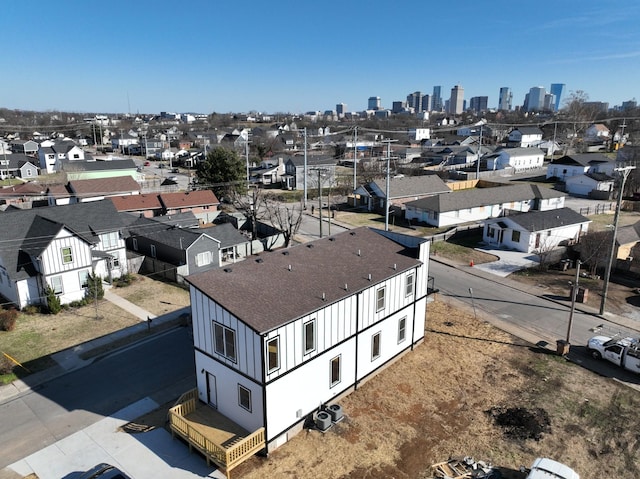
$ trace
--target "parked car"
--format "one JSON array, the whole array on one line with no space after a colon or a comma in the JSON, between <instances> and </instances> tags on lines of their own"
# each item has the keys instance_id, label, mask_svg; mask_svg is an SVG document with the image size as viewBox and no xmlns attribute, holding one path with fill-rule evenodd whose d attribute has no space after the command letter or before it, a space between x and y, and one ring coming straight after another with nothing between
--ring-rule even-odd
<instances>
[{"instance_id":1,"label":"parked car","mask_svg":"<svg viewBox=\"0 0 640 479\"><path fill-rule=\"evenodd\" d=\"M166 167L167 166L163 163L159 163L157 167L161 169Z\"/></svg>"},{"instance_id":2,"label":"parked car","mask_svg":"<svg viewBox=\"0 0 640 479\"><path fill-rule=\"evenodd\" d=\"M144 164L144 166L150 166L150 162L149 161L145 161Z\"/></svg>"},{"instance_id":3,"label":"parked car","mask_svg":"<svg viewBox=\"0 0 640 479\"><path fill-rule=\"evenodd\" d=\"M130 479L132 478L116 467L106 463L102 463L95 466L81 475L79 479Z\"/></svg>"},{"instance_id":4,"label":"parked car","mask_svg":"<svg viewBox=\"0 0 640 479\"><path fill-rule=\"evenodd\" d=\"M640 373L640 338L636 338L626 337L626 338L602 336L594 336L588 340L587 347L587 352L596 359L605 359L625 369L633 372Z\"/></svg>"},{"instance_id":5,"label":"parked car","mask_svg":"<svg viewBox=\"0 0 640 479\"><path fill-rule=\"evenodd\" d=\"M551 478L562 479L579 479L579 475L571 468L557 461L547 458L537 458L530 468L526 479L547 479Z\"/></svg>"},{"instance_id":6,"label":"parked car","mask_svg":"<svg viewBox=\"0 0 640 479\"><path fill-rule=\"evenodd\" d=\"M176 176L171 176L167 177L167 180L171 181L176 182L178 181L178 177Z\"/></svg>"},{"instance_id":7,"label":"parked car","mask_svg":"<svg viewBox=\"0 0 640 479\"><path fill-rule=\"evenodd\" d=\"M177 168L172 168L171 171L171 173L179 173L179 169Z\"/></svg>"}]
</instances>

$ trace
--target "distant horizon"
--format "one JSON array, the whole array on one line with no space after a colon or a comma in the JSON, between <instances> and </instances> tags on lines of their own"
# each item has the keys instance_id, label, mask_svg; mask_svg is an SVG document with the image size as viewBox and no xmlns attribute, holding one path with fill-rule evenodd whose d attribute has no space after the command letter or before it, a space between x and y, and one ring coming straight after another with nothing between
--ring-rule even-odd
<instances>
[{"instance_id":1,"label":"distant horizon","mask_svg":"<svg viewBox=\"0 0 640 479\"><path fill-rule=\"evenodd\" d=\"M237 5L197 0L178 6L165 0L131 2L114 0L107 7L91 2L33 0L29 2L13 2L3 6L4 71L0 105L10 110L116 113L160 112L237 113L257 112L292 113L333 110L337 104L344 103L348 112L366 111L368 97L380 96L382 107L391 109L393 101L403 101L414 91L432 95L434 85L442 86L442 100L449 99L451 87L461 84L467 102L474 96L488 96L488 107L497 108L499 88L510 87L514 106L522 105L529 88L543 85L548 91L552 83L565 83L561 106L571 92L584 91L591 101L607 102L612 107L636 98L640 80L640 32L635 21L640 15L640 4L611 0L605 5L594 0L540 1L535 9L507 0L493 0L489 5L469 0L434 5L420 0L406 0L396 3L379 0L341 2L326 0L322 5L284 0L276 6L257 1L244 2L240 12Z\"/></svg>"}]
</instances>

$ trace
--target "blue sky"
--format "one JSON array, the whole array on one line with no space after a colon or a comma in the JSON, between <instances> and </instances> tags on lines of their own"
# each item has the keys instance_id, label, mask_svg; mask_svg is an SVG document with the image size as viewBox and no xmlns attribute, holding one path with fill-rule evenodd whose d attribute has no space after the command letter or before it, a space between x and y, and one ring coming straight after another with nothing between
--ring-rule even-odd
<instances>
[{"instance_id":1,"label":"blue sky","mask_svg":"<svg viewBox=\"0 0 640 479\"><path fill-rule=\"evenodd\" d=\"M499 88L506 85L513 90L515 104L521 104L530 87L564 83L567 91L584 90L592 101L607 101L612 106L637 97L640 83L640 3L627 0L564 0L524 2L509 0L439 2L426 0L258 1L189 0L182 2L159 0L112 0L108 2L64 0L21 0L2 4L0 108L47 111L156 113L160 111L191 112L299 112L334 109L336 103L346 103L348 112L364 110L369 96L380 96L383 108L417 90L429 94L439 84L446 99L455 83L464 86L465 99L487 94L490 106L497 106Z\"/></svg>"}]
</instances>

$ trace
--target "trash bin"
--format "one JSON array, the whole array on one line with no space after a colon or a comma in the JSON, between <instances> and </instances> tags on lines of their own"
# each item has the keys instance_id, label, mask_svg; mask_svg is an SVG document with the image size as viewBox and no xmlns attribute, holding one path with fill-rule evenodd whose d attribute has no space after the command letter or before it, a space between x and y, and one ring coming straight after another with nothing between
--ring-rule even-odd
<instances>
[{"instance_id":1,"label":"trash bin","mask_svg":"<svg viewBox=\"0 0 640 479\"><path fill-rule=\"evenodd\" d=\"M557 354L563 356L567 355L569 353L570 347L570 343L564 340L557 340Z\"/></svg>"},{"instance_id":2,"label":"trash bin","mask_svg":"<svg viewBox=\"0 0 640 479\"><path fill-rule=\"evenodd\" d=\"M579 287L578 290L577 294L576 301L582 303L586 303L588 299L588 288L583 288Z\"/></svg>"}]
</instances>

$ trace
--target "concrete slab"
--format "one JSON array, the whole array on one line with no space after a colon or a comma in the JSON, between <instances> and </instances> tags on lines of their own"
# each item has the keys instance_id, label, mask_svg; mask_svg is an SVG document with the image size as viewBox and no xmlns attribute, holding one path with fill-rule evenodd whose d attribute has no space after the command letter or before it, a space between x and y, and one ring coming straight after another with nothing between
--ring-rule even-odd
<instances>
[{"instance_id":1,"label":"concrete slab","mask_svg":"<svg viewBox=\"0 0 640 479\"><path fill-rule=\"evenodd\" d=\"M523 269L537 266L539 262L537 254L519 252L515 251L484 248L476 248L476 249L498 257L498 261L474 265L475 268L500 277L505 277L512 273Z\"/></svg>"},{"instance_id":2,"label":"concrete slab","mask_svg":"<svg viewBox=\"0 0 640 479\"><path fill-rule=\"evenodd\" d=\"M59 441L7 467L22 477L35 473L41 479L72 479L99 463L105 462L118 467L135 479L166 477L181 479L209 478L224 479L225 477L220 471L206 465L206 461L199 455L191 452L183 442L176 440L164 429L156 429L145 433L131 434L121 431L120 427L132 420L158 407L157 403L149 398L145 398L116 413L111 417L105 418L78 432Z\"/></svg>"}]
</instances>

